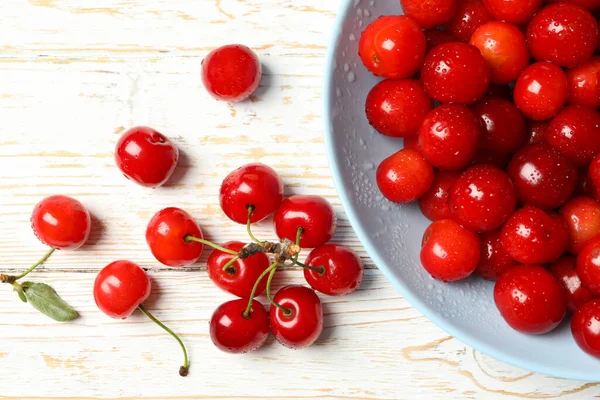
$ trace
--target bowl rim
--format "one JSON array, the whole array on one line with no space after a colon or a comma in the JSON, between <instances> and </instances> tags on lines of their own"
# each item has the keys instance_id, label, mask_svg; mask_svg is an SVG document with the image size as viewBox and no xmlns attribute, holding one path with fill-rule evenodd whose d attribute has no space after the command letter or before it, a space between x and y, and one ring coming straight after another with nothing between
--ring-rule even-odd
<instances>
[{"instance_id":1,"label":"bowl rim","mask_svg":"<svg viewBox=\"0 0 600 400\"><path fill-rule=\"evenodd\" d=\"M468 346L496 359L525 370L558 378L585 381L599 381L600 377L591 373L571 373L567 368L558 370L536 361L525 361L507 354L489 345L475 337L466 330L456 326L439 315L427 304L419 299L404 282L394 276L392 268L377 250L370 236L362 228L356 211L351 202L349 194L344 189L341 167L337 161L340 151L334 146L333 117L331 112L332 106L332 90L335 60L344 22L357 0L341 0L327 46L322 92L323 132L329 166L334 182L335 187L345 212L355 233L376 266L397 291L416 309L436 325L452 336Z\"/></svg>"}]
</instances>

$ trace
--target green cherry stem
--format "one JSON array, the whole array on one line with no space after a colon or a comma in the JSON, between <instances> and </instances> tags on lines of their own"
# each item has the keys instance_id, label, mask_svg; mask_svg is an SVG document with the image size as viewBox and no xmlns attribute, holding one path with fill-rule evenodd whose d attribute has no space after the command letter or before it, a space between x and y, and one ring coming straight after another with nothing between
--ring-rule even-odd
<instances>
[{"instance_id":1,"label":"green cherry stem","mask_svg":"<svg viewBox=\"0 0 600 400\"><path fill-rule=\"evenodd\" d=\"M222 269L224 270L222 271L227 271L232 265L235 262L240 258L239 254L235 256L224 265Z\"/></svg>"},{"instance_id":2,"label":"green cherry stem","mask_svg":"<svg viewBox=\"0 0 600 400\"><path fill-rule=\"evenodd\" d=\"M310 266L303 263L299 262L295 260L292 260L294 264L303 268L306 269L319 273L320 275L324 275L326 271L324 266L316 267Z\"/></svg>"},{"instance_id":3,"label":"green cherry stem","mask_svg":"<svg viewBox=\"0 0 600 400\"><path fill-rule=\"evenodd\" d=\"M31 272L36 268L42 264L52 255L55 250L55 248L50 248L45 254L39 261L32 265L29 269L18 275L14 277L14 280L18 280L21 279L27 275Z\"/></svg>"},{"instance_id":4,"label":"green cherry stem","mask_svg":"<svg viewBox=\"0 0 600 400\"><path fill-rule=\"evenodd\" d=\"M296 244L299 248L300 246L300 242L301 236L304 231L305 230L301 227L299 227L297 228L296 237ZM293 263L297 262L297 261L299 254L298 252L292 259Z\"/></svg>"},{"instance_id":5,"label":"green cherry stem","mask_svg":"<svg viewBox=\"0 0 600 400\"><path fill-rule=\"evenodd\" d=\"M179 374L183 377L188 375L189 369L189 361L187 351L185 346L182 341L177 334L176 334L169 328L157 319L147 310L143 304L140 304L138 307L147 317L159 326L173 337L180 345L184 355L184 364L180 367Z\"/></svg>"},{"instance_id":6,"label":"green cherry stem","mask_svg":"<svg viewBox=\"0 0 600 400\"><path fill-rule=\"evenodd\" d=\"M251 230L251 217L255 208L256 207L252 205L248 205L247 208L248 212L247 227L247 232L250 238L255 242L261 246L265 245L264 244L254 236Z\"/></svg>"},{"instance_id":7,"label":"green cherry stem","mask_svg":"<svg viewBox=\"0 0 600 400\"><path fill-rule=\"evenodd\" d=\"M274 275L278 268L274 268L270 273L267 281L266 288L266 293L268 298L271 303L272 304L281 310L286 317L288 317L292 314L292 310L289 309L276 302L273 298L271 294L271 283Z\"/></svg>"},{"instance_id":8,"label":"green cherry stem","mask_svg":"<svg viewBox=\"0 0 600 400\"><path fill-rule=\"evenodd\" d=\"M251 292L246 310L243 313L244 318L249 318L252 305L255 294L259 284L266 275L277 268L278 264L278 262L274 262L276 263L271 264L268 268L263 271L256 281Z\"/></svg>"},{"instance_id":9,"label":"green cherry stem","mask_svg":"<svg viewBox=\"0 0 600 400\"><path fill-rule=\"evenodd\" d=\"M191 241L201 243L208 246L218 250L229 254L235 255L239 254L236 251L225 248L207 240L199 238L197 238L189 234L184 237L184 241L189 242Z\"/></svg>"}]
</instances>

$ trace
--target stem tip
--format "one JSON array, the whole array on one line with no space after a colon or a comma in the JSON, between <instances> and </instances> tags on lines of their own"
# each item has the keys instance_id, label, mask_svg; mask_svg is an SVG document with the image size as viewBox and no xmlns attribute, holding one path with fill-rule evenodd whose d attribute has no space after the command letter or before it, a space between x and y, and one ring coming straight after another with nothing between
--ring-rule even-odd
<instances>
[{"instance_id":1,"label":"stem tip","mask_svg":"<svg viewBox=\"0 0 600 400\"><path fill-rule=\"evenodd\" d=\"M189 372L189 368L184 366L181 366L179 370L179 375L183 377L187 376Z\"/></svg>"}]
</instances>

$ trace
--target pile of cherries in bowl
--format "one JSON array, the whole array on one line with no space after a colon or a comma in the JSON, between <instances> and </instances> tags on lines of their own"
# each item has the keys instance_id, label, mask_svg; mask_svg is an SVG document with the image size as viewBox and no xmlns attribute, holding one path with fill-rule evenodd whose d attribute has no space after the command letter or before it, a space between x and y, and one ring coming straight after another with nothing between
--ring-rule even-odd
<instances>
[{"instance_id":1,"label":"pile of cherries in bowl","mask_svg":"<svg viewBox=\"0 0 600 400\"><path fill-rule=\"evenodd\" d=\"M418 202L423 215L433 221L423 235L420 262L432 277L449 283L475 275L495 282L494 299L499 312L512 328L525 334L543 334L555 329L570 312L573 336L582 350L600 358L600 159L600 76L599 35L600 0L400 0L399 15L380 16L363 30L357 49L365 68L382 79L367 94L365 110L368 121L380 134L404 140L404 147L381 162L375 177L381 194L394 203Z\"/></svg>"}]
</instances>

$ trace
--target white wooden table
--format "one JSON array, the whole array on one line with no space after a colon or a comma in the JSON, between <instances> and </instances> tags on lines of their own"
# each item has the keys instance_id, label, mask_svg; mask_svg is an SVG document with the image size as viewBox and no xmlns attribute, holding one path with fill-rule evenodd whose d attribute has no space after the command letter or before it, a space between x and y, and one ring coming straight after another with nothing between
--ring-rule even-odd
<instances>
[{"instance_id":1,"label":"white wooden table","mask_svg":"<svg viewBox=\"0 0 600 400\"><path fill-rule=\"evenodd\" d=\"M50 283L82 316L70 324L56 323L19 301L9 287L0 287L0 399L62 398L241 399L290 398L347 399L544 398L587 399L600 393L596 384L553 379L510 367L470 349L429 322L395 291L370 262L344 216L327 165L321 127L321 87L326 45L339 0L4 0L0 7L0 268L1 272L25 269L45 251L30 230L29 217L34 204L46 195L64 193L82 200L93 214L94 228L88 245L76 252L58 252L30 278ZM287 193L313 193L327 197L335 206L340 219L335 241L358 249L368 267L362 290L347 298L324 298L325 330L318 343L305 351L289 351L271 340L257 353L239 356L220 353L207 337L208 319L216 306L231 297L211 284L204 269L208 251L192 270L163 269L152 257L144 241L145 225L154 212L165 206L179 206L194 214L207 236L217 242L245 238L244 227L229 222L219 209L217 195L221 179L237 166L256 160L273 166L283 175ZM125 322L108 319L96 309L91 291L96 271L115 259L131 259L150 269L155 291L146 306L182 336L191 353L192 365L189 378L180 378L176 373L181 356L176 343L138 312ZM130 126L147 123L176 140L183 156L174 179L165 187L151 191L137 186L123 178L114 164L112 151L120 133ZM200 60L212 48L239 41L255 49L264 65L264 78L252 101L234 105L214 101L204 92L199 77ZM282 272L277 283L302 281L301 271ZM255 232L263 238L272 235L270 223L262 223Z\"/></svg>"}]
</instances>

